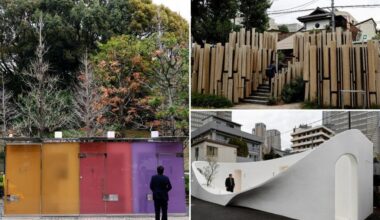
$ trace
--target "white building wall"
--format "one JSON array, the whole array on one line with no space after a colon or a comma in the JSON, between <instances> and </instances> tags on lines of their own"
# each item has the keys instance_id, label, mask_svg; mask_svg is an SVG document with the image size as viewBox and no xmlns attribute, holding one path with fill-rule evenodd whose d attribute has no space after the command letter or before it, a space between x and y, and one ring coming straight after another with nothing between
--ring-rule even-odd
<instances>
[{"instance_id":1,"label":"white building wall","mask_svg":"<svg viewBox=\"0 0 380 220\"><path fill-rule=\"evenodd\" d=\"M330 25L330 20L326 19L327 20L314 21L310 21L305 23L306 31L313 30L321 30L326 29L326 26ZM319 24L319 28L316 28L315 26L318 22Z\"/></svg>"},{"instance_id":2,"label":"white building wall","mask_svg":"<svg viewBox=\"0 0 380 220\"><path fill-rule=\"evenodd\" d=\"M206 161L207 159L207 146L216 147L217 149L217 157L213 158L218 162L236 162L237 160L237 149L233 147L224 146L224 145L205 141L199 144L192 146L191 151L192 160L195 161L196 159L195 154L196 148L199 148L199 153L198 160L201 161Z\"/></svg>"},{"instance_id":3,"label":"white building wall","mask_svg":"<svg viewBox=\"0 0 380 220\"><path fill-rule=\"evenodd\" d=\"M359 39L357 40L361 42L366 42L376 36L376 30L372 21L369 21L362 24L360 24L355 27L357 27L361 30L361 34Z\"/></svg>"}]
</instances>

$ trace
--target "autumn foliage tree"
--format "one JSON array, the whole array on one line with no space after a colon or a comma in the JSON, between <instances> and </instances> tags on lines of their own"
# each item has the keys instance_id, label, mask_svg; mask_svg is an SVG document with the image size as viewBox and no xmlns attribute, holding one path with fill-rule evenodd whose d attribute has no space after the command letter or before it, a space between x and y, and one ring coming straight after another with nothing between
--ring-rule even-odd
<instances>
[{"instance_id":1,"label":"autumn foliage tree","mask_svg":"<svg viewBox=\"0 0 380 220\"><path fill-rule=\"evenodd\" d=\"M145 58L150 50L148 44L145 44L144 40L139 40L131 35L124 35L113 38L105 44L99 45L100 50L98 54L93 58L96 65L96 75L102 83L101 87L102 93L101 103L109 107L109 110L103 115L106 125L112 126L116 129L125 129L129 128L146 129L150 127L148 121L153 120L154 116L152 112L151 108L148 104L148 96L149 92L143 87L143 83L147 80L144 74L146 68L147 62Z\"/></svg>"}]
</instances>

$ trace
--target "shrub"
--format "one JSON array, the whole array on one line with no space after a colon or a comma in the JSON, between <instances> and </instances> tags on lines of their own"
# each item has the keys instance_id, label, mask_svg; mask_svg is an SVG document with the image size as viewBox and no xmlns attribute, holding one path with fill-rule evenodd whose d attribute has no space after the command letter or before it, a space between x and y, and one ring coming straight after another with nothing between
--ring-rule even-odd
<instances>
[{"instance_id":1,"label":"shrub","mask_svg":"<svg viewBox=\"0 0 380 220\"><path fill-rule=\"evenodd\" d=\"M248 150L248 148L247 143L240 139L236 138L232 138L231 140L230 138L229 144L231 144L237 146L238 146L237 151L237 156L243 157L247 157L249 153Z\"/></svg>"},{"instance_id":2,"label":"shrub","mask_svg":"<svg viewBox=\"0 0 380 220\"><path fill-rule=\"evenodd\" d=\"M268 100L267 106L268 105L272 106L270 105L276 105L277 103L277 99L275 97L271 96Z\"/></svg>"},{"instance_id":3,"label":"shrub","mask_svg":"<svg viewBox=\"0 0 380 220\"><path fill-rule=\"evenodd\" d=\"M281 96L282 100L286 103L299 102L304 100L305 83L304 82L302 77L298 77L293 81L288 84L285 85L282 91Z\"/></svg>"},{"instance_id":4,"label":"shrub","mask_svg":"<svg viewBox=\"0 0 380 220\"><path fill-rule=\"evenodd\" d=\"M227 99L227 98L219 96L206 94L192 93L192 94L191 100L192 106L197 107L220 108L227 107L231 107L233 106L232 102Z\"/></svg>"}]
</instances>

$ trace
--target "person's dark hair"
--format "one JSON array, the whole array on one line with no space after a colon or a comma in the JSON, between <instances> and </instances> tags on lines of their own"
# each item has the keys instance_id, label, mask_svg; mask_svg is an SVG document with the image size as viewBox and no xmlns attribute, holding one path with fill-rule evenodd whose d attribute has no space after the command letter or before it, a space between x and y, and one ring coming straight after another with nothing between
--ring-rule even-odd
<instances>
[{"instance_id":1,"label":"person's dark hair","mask_svg":"<svg viewBox=\"0 0 380 220\"><path fill-rule=\"evenodd\" d=\"M158 166L157 169L157 173L161 175L164 173L164 167L162 166Z\"/></svg>"}]
</instances>

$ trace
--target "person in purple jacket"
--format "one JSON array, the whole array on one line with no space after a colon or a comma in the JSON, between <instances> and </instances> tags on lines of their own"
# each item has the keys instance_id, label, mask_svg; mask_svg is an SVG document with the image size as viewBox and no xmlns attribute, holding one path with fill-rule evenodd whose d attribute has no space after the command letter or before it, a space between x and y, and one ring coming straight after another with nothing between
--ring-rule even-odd
<instances>
[{"instance_id":1,"label":"person in purple jacket","mask_svg":"<svg viewBox=\"0 0 380 220\"><path fill-rule=\"evenodd\" d=\"M162 220L167 220L167 216L168 202L169 198L168 193L172 188L169 178L167 176L163 175L164 171L164 167L162 166L158 166L157 169L157 175L152 176L150 183L150 189L152 190L155 209L155 218L156 220L160 220L160 212L162 209Z\"/></svg>"}]
</instances>

